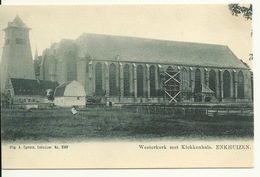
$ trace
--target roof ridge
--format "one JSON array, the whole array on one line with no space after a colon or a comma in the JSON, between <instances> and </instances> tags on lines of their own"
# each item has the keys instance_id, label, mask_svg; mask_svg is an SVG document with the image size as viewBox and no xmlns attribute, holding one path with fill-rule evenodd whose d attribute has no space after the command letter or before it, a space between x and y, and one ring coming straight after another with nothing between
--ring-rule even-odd
<instances>
[{"instance_id":1,"label":"roof ridge","mask_svg":"<svg viewBox=\"0 0 260 177\"><path fill-rule=\"evenodd\" d=\"M218 44L206 43L198 42L182 41L175 40L161 39L151 38L141 37L131 36L115 35L107 34L91 33L83 33L77 38L75 39L77 40L81 38L86 36L87 37L88 35L97 36L115 37L126 38L131 39L129 38L133 39L146 40L154 41L165 42L174 42L179 43L194 44L207 45L220 46L224 47L228 45Z\"/></svg>"},{"instance_id":2,"label":"roof ridge","mask_svg":"<svg viewBox=\"0 0 260 177\"><path fill-rule=\"evenodd\" d=\"M67 81L69 82L64 82L60 84L57 88L59 87L63 87L66 86L72 82L73 81Z\"/></svg>"},{"instance_id":3,"label":"roof ridge","mask_svg":"<svg viewBox=\"0 0 260 177\"><path fill-rule=\"evenodd\" d=\"M32 79L20 78L9 78L12 80L21 80L34 81L38 81L36 79Z\"/></svg>"}]
</instances>

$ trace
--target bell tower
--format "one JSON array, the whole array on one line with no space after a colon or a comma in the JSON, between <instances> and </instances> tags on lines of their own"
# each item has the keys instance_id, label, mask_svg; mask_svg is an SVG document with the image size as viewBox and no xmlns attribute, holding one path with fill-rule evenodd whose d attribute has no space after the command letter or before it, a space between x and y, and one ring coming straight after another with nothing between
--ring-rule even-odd
<instances>
[{"instance_id":1,"label":"bell tower","mask_svg":"<svg viewBox=\"0 0 260 177\"><path fill-rule=\"evenodd\" d=\"M13 78L36 79L35 78L33 63L31 49L29 37L29 32L30 28L24 23L23 22L18 15L17 15L12 22L9 22L7 27L3 30L5 33L4 45L2 54L1 67L1 93L3 92L5 88L6 80L8 77Z\"/></svg>"}]
</instances>

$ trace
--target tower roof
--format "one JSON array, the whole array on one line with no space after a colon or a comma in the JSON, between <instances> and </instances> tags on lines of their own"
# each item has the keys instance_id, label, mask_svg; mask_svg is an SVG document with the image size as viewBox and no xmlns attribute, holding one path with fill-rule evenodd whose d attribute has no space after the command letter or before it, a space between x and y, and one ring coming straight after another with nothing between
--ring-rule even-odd
<instances>
[{"instance_id":1,"label":"tower roof","mask_svg":"<svg viewBox=\"0 0 260 177\"><path fill-rule=\"evenodd\" d=\"M20 15L16 15L16 16L12 22L8 22L8 27L4 29L4 30L10 27L23 28L31 29L21 20L22 19L18 16Z\"/></svg>"}]
</instances>

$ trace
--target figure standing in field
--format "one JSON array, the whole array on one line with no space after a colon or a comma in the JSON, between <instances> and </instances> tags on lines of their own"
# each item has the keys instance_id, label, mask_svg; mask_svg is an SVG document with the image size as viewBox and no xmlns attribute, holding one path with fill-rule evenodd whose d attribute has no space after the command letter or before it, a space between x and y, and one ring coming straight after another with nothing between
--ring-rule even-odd
<instances>
[{"instance_id":1,"label":"figure standing in field","mask_svg":"<svg viewBox=\"0 0 260 177\"><path fill-rule=\"evenodd\" d=\"M77 111L75 106L74 105L71 109L72 114L75 115L77 114Z\"/></svg>"}]
</instances>

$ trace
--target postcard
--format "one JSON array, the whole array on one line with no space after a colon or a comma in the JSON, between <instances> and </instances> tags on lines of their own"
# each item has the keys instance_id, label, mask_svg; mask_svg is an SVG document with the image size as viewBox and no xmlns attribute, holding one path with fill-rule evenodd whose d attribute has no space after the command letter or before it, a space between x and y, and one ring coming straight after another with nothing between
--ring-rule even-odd
<instances>
[{"instance_id":1,"label":"postcard","mask_svg":"<svg viewBox=\"0 0 260 177\"><path fill-rule=\"evenodd\" d=\"M1 77L1 111L2 165L3 169L103 169L198 168L254 168L254 99L252 35L252 4L179 4L157 5L124 5L22 6L0 6L0 28L4 30L0 33Z\"/></svg>"}]
</instances>

